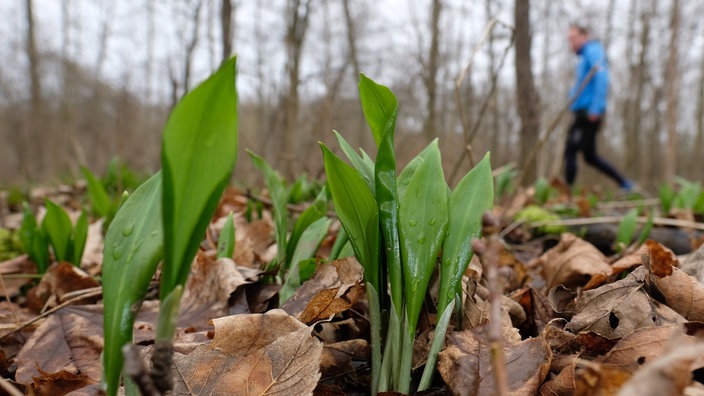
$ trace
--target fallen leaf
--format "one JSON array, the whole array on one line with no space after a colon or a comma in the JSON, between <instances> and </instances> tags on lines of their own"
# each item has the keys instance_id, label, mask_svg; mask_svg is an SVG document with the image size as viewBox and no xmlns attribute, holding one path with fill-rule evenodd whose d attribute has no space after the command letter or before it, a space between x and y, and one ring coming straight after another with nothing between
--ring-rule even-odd
<instances>
[{"instance_id":1,"label":"fallen leaf","mask_svg":"<svg viewBox=\"0 0 704 396\"><path fill-rule=\"evenodd\" d=\"M609 352L597 360L601 362L619 366L629 371L634 372L645 364L655 359L664 353L665 346L675 331L681 331L681 326L675 325L670 325L666 326L654 327L640 329L618 341Z\"/></svg>"},{"instance_id":2,"label":"fallen leaf","mask_svg":"<svg viewBox=\"0 0 704 396\"><path fill-rule=\"evenodd\" d=\"M92 288L100 286L97 280L81 269L66 262L61 262L51 266L43 276L38 285L30 290L27 297L29 307L36 312L40 312L45 308L50 308L59 304L65 294L79 290ZM97 301L99 296L91 300L87 299L80 302L84 304Z\"/></svg>"},{"instance_id":3,"label":"fallen leaf","mask_svg":"<svg viewBox=\"0 0 704 396\"><path fill-rule=\"evenodd\" d=\"M553 378L547 381L540 387L538 395L543 396L573 396L575 392L575 379L576 355L569 357L573 360L560 370L558 374Z\"/></svg>"},{"instance_id":4,"label":"fallen leaf","mask_svg":"<svg viewBox=\"0 0 704 396\"><path fill-rule=\"evenodd\" d=\"M31 393L37 396L51 396L64 395L76 390L83 388L97 382L82 373L71 373L66 371L62 371L54 373L49 373L42 370L38 369L40 375L37 377L33 377L32 382L29 386Z\"/></svg>"},{"instance_id":5,"label":"fallen leaf","mask_svg":"<svg viewBox=\"0 0 704 396\"><path fill-rule=\"evenodd\" d=\"M521 289L511 294L510 297L522 307L526 317L523 325L519 327L523 334L527 334L531 336L537 336L541 334L546 325L554 316L554 312L547 298L541 293L529 286L526 286Z\"/></svg>"},{"instance_id":6,"label":"fallen leaf","mask_svg":"<svg viewBox=\"0 0 704 396\"><path fill-rule=\"evenodd\" d=\"M26 255L22 255L0 263L0 276L22 274L30 275L36 273L36 265L30 261ZM23 278L10 279L4 276L3 280L5 289L2 293L7 293L11 298L21 294L21 288L30 283L32 279L28 278L21 279Z\"/></svg>"},{"instance_id":7,"label":"fallen leaf","mask_svg":"<svg viewBox=\"0 0 704 396\"><path fill-rule=\"evenodd\" d=\"M620 338L632 333L637 329L656 326L656 325L682 322L683 318L666 306L659 303L648 295L644 286L645 268L641 267L632 272L625 278L613 283L604 285L596 289L583 292L576 300L573 310L574 315L564 329L575 333L586 331L592 331L608 339Z\"/></svg>"},{"instance_id":8,"label":"fallen leaf","mask_svg":"<svg viewBox=\"0 0 704 396\"><path fill-rule=\"evenodd\" d=\"M370 349L369 343L363 339L352 339L350 340L342 341L324 346L321 354L320 367L322 374L332 376L347 372L353 369L353 361L364 362L369 361Z\"/></svg>"},{"instance_id":9,"label":"fallen leaf","mask_svg":"<svg viewBox=\"0 0 704 396\"><path fill-rule=\"evenodd\" d=\"M51 315L35 331L16 357L17 370L16 375L16 381L29 386L33 381L33 377L42 378L41 370L45 373L57 373L64 372L75 375L82 374L88 380L95 382L100 381L101 375L100 355L103 347L102 332L102 323L103 319L101 306L69 306Z\"/></svg>"},{"instance_id":10,"label":"fallen leaf","mask_svg":"<svg viewBox=\"0 0 704 396\"><path fill-rule=\"evenodd\" d=\"M631 377L631 373L621 367L606 364L591 362L586 360L578 359L574 370L575 396L606 396L615 395L625 382L626 383Z\"/></svg>"},{"instance_id":11,"label":"fallen leaf","mask_svg":"<svg viewBox=\"0 0 704 396\"><path fill-rule=\"evenodd\" d=\"M213 320L215 328L215 336L210 344L198 346L190 355L174 354L174 361L179 377L176 382L174 394L181 392L192 394L223 394L244 393L252 395L288 395L292 394L311 395L320 377L319 368L323 344L311 334L312 330L282 310L276 309L263 314L237 315Z\"/></svg>"},{"instance_id":12,"label":"fallen leaf","mask_svg":"<svg viewBox=\"0 0 704 396\"><path fill-rule=\"evenodd\" d=\"M671 275L674 267L679 267L679 262L675 254L671 250L652 240L648 240L644 242L647 248L650 259L650 272L657 277L663 277Z\"/></svg>"},{"instance_id":13,"label":"fallen leaf","mask_svg":"<svg viewBox=\"0 0 704 396\"><path fill-rule=\"evenodd\" d=\"M546 282L546 288L550 289L559 284L569 288L585 285L592 275L601 273L608 274L611 270L606 258L597 248L572 234L565 233L561 235L560 242L529 265L539 267Z\"/></svg>"},{"instance_id":14,"label":"fallen leaf","mask_svg":"<svg viewBox=\"0 0 704 396\"><path fill-rule=\"evenodd\" d=\"M658 269L658 273L669 273L669 275L658 275L655 273L650 277L668 306L688 320L693 321L704 321L704 287L693 277L676 267L669 266L670 270Z\"/></svg>"},{"instance_id":15,"label":"fallen leaf","mask_svg":"<svg viewBox=\"0 0 704 396\"><path fill-rule=\"evenodd\" d=\"M492 372L491 355L485 335L485 327L475 329L449 333L447 340L447 347L438 354L438 370L451 391L453 395L486 395L493 394L495 389L495 380ZM549 372L552 354L545 340L541 337L525 339L524 341L514 341L505 340L504 348L509 391L513 394L535 394Z\"/></svg>"},{"instance_id":16,"label":"fallen leaf","mask_svg":"<svg viewBox=\"0 0 704 396\"><path fill-rule=\"evenodd\" d=\"M320 320L327 319L336 314L346 311L352 307L356 301L364 295L364 289L359 282L353 285L348 287L343 286L319 291L309 303L299 317L302 322L310 325Z\"/></svg>"},{"instance_id":17,"label":"fallen leaf","mask_svg":"<svg viewBox=\"0 0 704 396\"><path fill-rule=\"evenodd\" d=\"M702 245L683 262L680 267L684 272L696 278L700 284L704 285L704 245Z\"/></svg>"},{"instance_id":18,"label":"fallen leaf","mask_svg":"<svg viewBox=\"0 0 704 396\"><path fill-rule=\"evenodd\" d=\"M94 276L99 274L102 268L103 256L104 241L102 229L104 223L104 219L99 219L89 225L87 237L81 262L81 268L85 270L88 273Z\"/></svg>"}]
</instances>

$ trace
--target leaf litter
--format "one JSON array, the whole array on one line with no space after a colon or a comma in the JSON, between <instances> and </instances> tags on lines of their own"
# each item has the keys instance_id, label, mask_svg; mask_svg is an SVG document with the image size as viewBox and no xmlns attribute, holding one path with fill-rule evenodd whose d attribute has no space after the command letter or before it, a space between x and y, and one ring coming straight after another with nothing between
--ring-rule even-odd
<instances>
[{"instance_id":1,"label":"leaf litter","mask_svg":"<svg viewBox=\"0 0 704 396\"><path fill-rule=\"evenodd\" d=\"M503 341L509 392L513 395L660 395L703 394L704 332L699 322L704 321L704 253L702 249L684 260L656 242L649 241L639 250L617 260L604 256L598 249L573 234L562 234L557 245L531 260L511 249L510 245L501 254L498 266L507 294L501 298ZM274 228L268 208L248 218L247 196L228 188L210 228L211 239L218 235L227 214L235 212L236 246L233 257L216 260L213 247L205 241L195 260L182 304L175 344L174 374L177 393L202 394L366 394L369 384L369 324L361 266L353 257L325 263L329 244L320 249L317 271L280 309L276 307L278 287L262 269L275 257ZM12 299L0 304L0 370L21 391L38 395L98 394L101 373L100 354L102 347L102 307L99 300L78 300L20 329L40 312L64 303L75 294L97 286L91 275L99 274L101 234L90 232L91 253L82 265L87 272L60 264L54 265L28 295L22 289L27 282L10 281L2 292ZM487 336L490 307L483 266L475 256L463 279L464 298L461 324L453 318L440 354L432 392L460 395L492 395L497 383ZM158 304L152 291L135 322L135 342L145 356L150 353ZM437 314L426 310L420 323L415 368L421 368ZM31 273L25 256L0 264L1 275ZM333 226L327 240L333 241L338 228Z\"/></svg>"}]
</instances>

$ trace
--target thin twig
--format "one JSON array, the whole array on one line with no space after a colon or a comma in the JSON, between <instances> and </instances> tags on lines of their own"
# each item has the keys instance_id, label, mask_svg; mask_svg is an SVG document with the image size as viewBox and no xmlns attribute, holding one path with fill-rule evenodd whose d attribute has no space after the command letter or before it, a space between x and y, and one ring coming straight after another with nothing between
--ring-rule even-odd
<instances>
[{"instance_id":1,"label":"thin twig","mask_svg":"<svg viewBox=\"0 0 704 396\"><path fill-rule=\"evenodd\" d=\"M2 377L0 377L0 388L1 388L11 396L23 396L25 395L21 392L15 387L6 379Z\"/></svg>"},{"instance_id":2,"label":"thin twig","mask_svg":"<svg viewBox=\"0 0 704 396\"><path fill-rule=\"evenodd\" d=\"M536 228L546 226L574 226L596 224L620 223L624 216L602 216L604 217L582 218L563 219L557 220L551 220L532 222L527 225L531 228ZM653 218L652 220L654 225L671 226L683 228L700 230L704 231L704 223L700 223L691 221L666 218ZM638 223L646 223L650 220L643 216L635 218Z\"/></svg>"},{"instance_id":3,"label":"thin twig","mask_svg":"<svg viewBox=\"0 0 704 396\"><path fill-rule=\"evenodd\" d=\"M484 236L484 240L475 240L472 245L475 251L479 256L486 274L489 292L489 301L490 307L487 334L491 356L492 366L496 383L496 396L507 396L509 392L505 353L503 347L502 315L501 310L501 300L503 293L503 286L500 281L498 272L499 254L502 242L498 236L499 221L488 211L482 218L482 232Z\"/></svg>"},{"instance_id":4,"label":"thin twig","mask_svg":"<svg viewBox=\"0 0 704 396\"><path fill-rule=\"evenodd\" d=\"M5 298L9 305L10 309L11 312L16 324L19 324L19 318L12 303L5 283L3 275L0 271L0 283L4 293Z\"/></svg>"},{"instance_id":5,"label":"thin twig","mask_svg":"<svg viewBox=\"0 0 704 396\"><path fill-rule=\"evenodd\" d=\"M99 290L93 290L92 292L81 295L74 298L66 301L47 311L19 325L6 334L0 336L0 340L2 340L8 336L17 332L45 317L57 311L78 301L89 298L100 296L102 293L102 288Z\"/></svg>"},{"instance_id":6,"label":"thin twig","mask_svg":"<svg viewBox=\"0 0 704 396\"><path fill-rule=\"evenodd\" d=\"M451 184L453 182L465 157L470 158L470 166L474 166L471 154L471 145L478 131L484 116L488 108L488 104L493 96L497 85L498 71L502 69L507 55L514 42L515 34L515 29L510 25L503 23L492 17L487 24L483 33L473 50L467 63L456 80L455 85L455 98L465 141L465 147L459 157L456 161L449 179ZM493 30L496 25L501 25L511 30L511 42L506 46L498 67L492 73L490 91L482 104L478 119L474 123L471 129L469 126L464 110L461 88L466 77L473 66L475 56L482 47Z\"/></svg>"}]
</instances>

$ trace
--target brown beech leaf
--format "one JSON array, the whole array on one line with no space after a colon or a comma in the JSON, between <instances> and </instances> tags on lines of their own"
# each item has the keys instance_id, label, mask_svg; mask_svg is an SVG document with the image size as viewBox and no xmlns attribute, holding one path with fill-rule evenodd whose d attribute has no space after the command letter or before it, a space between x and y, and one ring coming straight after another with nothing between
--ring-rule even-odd
<instances>
[{"instance_id":1,"label":"brown beech leaf","mask_svg":"<svg viewBox=\"0 0 704 396\"><path fill-rule=\"evenodd\" d=\"M333 263L320 266L312 278L302 284L293 295L281 308L293 315L299 317L304 323L311 323L317 320L326 319L332 314L342 312L350 308L363 293L363 288L360 283L362 281L363 271L362 267L354 257L350 257L334 261Z\"/></svg>"},{"instance_id":2,"label":"brown beech leaf","mask_svg":"<svg viewBox=\"0 0 704 396\"><path fill-rule=\"evenodd\" d=\"M675 254L669 249L659 243L652 240L646 240L645 245L647 248L650 259L650 270L652 274L659 277L663 277L671 275L673 271L673 267L678 267L679 263Z\"/></svg>"},{"instance_id":3,"label":"brown beech leaf","mask_svg":"<svg viewBox=\"0 0 704 396\"><path fill-rule=\"evenodd\" d=\"M647 364L635 373L631 379L623 386L618 394L620 396L673 396L682 395L684 391L692 382L692 363L704 353L704 343L699 342L693 345L689 343L678 345L668 351L662 356Z\"/></svg>"},{"instance_id":4,"label":"brown beech leaf","mask_svg":"<svg viewBox=\"0 0 704 396\"><path fill-rule=\"evenodd\" d=\"M273 223L268 212L264 211L265 216L261 219L248 222L243 216L238 214L234 217L235 233L235 250L233 254L233 260L240 266L244 266L254 268L259 268L261 262L266 262L269 248L272 244Z\"/></svg>"},{"instance_id":5,"label":"brown beech leaf","mask_svg":"<svg viewBox=\"0 0 704 396\"><path fill-rule=\"evenodd\" d=\"M572 396L575 392L575 379L576 355L570 357L572 361L563 367L562 367L557 376L547 381L540 387L538 395L541 396Z\"/></svg>"},{"instance_id":6,"label":"brown beech leaf","mask_svg":"<svg viewBox=\"0 0 704 396\"><path fill-rule=\"evenodd\" d=\"M320 377L319 367L323 345L318 339L312 336L312 329L280 309L276 309L263 314L235 315L213 320L215 328L215 336L210 344L196 347L194 351L187 355L176 353L173 359L180 377L176 381L174 395L183 392L189 394L209 394L288 395L292 394L311 395Z\"/></svg>"},{"instance_id":7,"label":"brown beech leaf","mask_svg":"<svg viewBox=\"0 0 704 396\"><path fill-rule=\"evenodd\" d=\"M368 360L370 352L370 346L366 339L352 339L350 340L342 341L327 345L323 347L320 363L320 368L323 375L336 375L352 370L352 361L363 361Z\"/></svg>"},{"instance_id":8,"label":"brown beech leaf","mask_svg":"<svg viewBox=\"0 0 704 396\"><path fill-rule=\"evenodd\" d=\"M492 394L496 388L491 366L491 355L485 335L485 327L475 329L449 333L447 340L447 347L438 354L438 370L448 387L454 395L487 395ZM542 337L527 339L523 341L509 341L504 345L509 391L515 395L530 395L535 394L549 372L552 356L550 349Z\"/></svg>"},{"instance_id":9,"label":"brown beech leaf","mask_svg":"<svg viewBox=\"0 0 704 396\"><path fill-rule=\"evenodd\" d=\"M670 267L670 275L660 276L654 274L651 278L664 298L667 305L682 316L691 321L704 321L704 287L693 277L676 267Z\"/></svg>"},{"instance_id":10,"label":"brown beech leaf","mask_svg":"<svg viewBox=\"0 0 704 396\"><path fill-rule=\"evenodd\" d=\"M82 373L71 373L66 371L62 371L54 373L47 373L39 368L39 376L33 377L32 382L29 387L32 390L28 393L38 396L49 396L64 395L76 390L81 389L97 382Z\"/></svg>"},{"instance_id":11,"label":"brown beech leaf","mask_svg":"<svg viewBox=\"0 0 704 396\"><path fill-rule=\"evenodd\" d=\"M609 274L611 269L604 255L594 246L572 234L565 233L561 235L560 242L554 247L534 261L530 266L537 266L545 279L547 289L560 285L570 288L585 285L592 275L602 273Z\"/></svg>"},{"instance_id":12,"label":"brown beech leaf","mask_svg":"<svg viewBox=\"0 0 704 396\"><path fill-rule=\"evenodd\" d=\"M103 319L101 306L73 306L64 308L48 317L36 330L17 355L16 362L18 368L16 374L16 382L29 385L33 382L33 377L46 378L42 373L64 373L76 375L81 374L87 380L95 382L100 381L101 375L100 355L103 347L102 330L102 323ZM48 386L45 381L42 386Z\"/></svg>"},{"instance_id":13,"label":"brown beech leaf","mask_svg":"<svg viewBox=\"0 0 704 396\"><path fill-rule=\"evenodd\" d=\"M26 255L22 255L0 263L0 276L15 274L36 274L36 265L30 261ZM5 276L3 280L4 281L5 289L2 293L6 293L11 297L21 294L21 288L32 281L31 279L21 278L11 279Z\"/></svg>"},{"instance_id":14,"label":"brown beech leaf","mask_svg":"<svg viewBox=\"0 0 704 396\"><path fill-rule=\"evenodd\" d=\"M521 289L513 293L510 297L519 303L527 316L525 323L522 329L528 329L530 333L536 335L541 333L549 321L553 319L554 315L553 309L544 294L539 292L530 286L526 286Z\"/></svg>"},{"instance_id":15,"label":"brown beech leaf","mask_svg":"<svg viewBox=\"0 0 704 396\"><path fill-rule=\"evenodd\" d=\"M645 269L641 266L623 279L583 293L576 299L573 310L575 314L567 325L565 329L574 333L585 331L592 331L608 339L620 338L632 333L639 328L652 327L664 323L675 323L684 321L682 317L667 307L654 300L646 293L644 283Z\"/></svg>"},{"instance_id":16,"label":"brown beech leaf","mask_svg":"<svg viewBox=\"0 0 704 396\"><path fill-rule=\"evenodd\" d=\"M66 293L96 287L100 285L93 277L81 269L67 262L61 262L51 266L43 276L39 284L28 292L28 304L32 310L39 313L45 306L52 307L58 305ZM84 300L80 303L88 303L90 300ZM93 301L97 301L97 296Z\"/></svg>"},{"instance_id":17,"label":"brown beech leaf","mask_svg":"<svg viewBox=\"0 0 704 396\"><path fill-rule=\"evenodd\" d=\"M578 359L574 370L575 396L606 396L615 395L624 383L628 381L631 377L631 373L621 367Z\"/></svg>"},{"instance_id":18,"label":"brown beech leaf","mask_svg":"<svg viewBox=\"0 0 704 396\"><path fill-rule=\"evenodd\" d=\"M690 275L694 277L698 280L700 284L704 285L704 245L702 245L693 253L681 264L680 268L685 272Z\"/></svg>"}]
</instances>

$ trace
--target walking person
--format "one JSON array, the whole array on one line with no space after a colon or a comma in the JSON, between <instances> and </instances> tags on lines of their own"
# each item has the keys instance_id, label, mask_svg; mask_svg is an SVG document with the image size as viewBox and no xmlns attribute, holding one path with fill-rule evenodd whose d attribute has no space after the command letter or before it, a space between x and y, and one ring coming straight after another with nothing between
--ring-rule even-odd
<instances>
[{"instance_id":1,"label":"walking person","mask_svg":"<svg viewBox=\"0 0 704 396\"><path fill-rule=\"evenodd\" d=\"M609 80L609 71L604 46L598 41L590 38L588 30L584 27L572 24L568 32L568 40L571 48L580 59L577 65L575 83L570 92L570 98L572 102L570 109L573 114L573 121L569 129L564 153L566 181L571 188L577 176L577 152L582 151L585 162L599 170L614 180L622 189L629 191L633 189L633 183L624 177L611 165L599 156L596 149L597 133L601 126L606 111ZM590 78L584 86L586 78Z\"/></svg>"}]
</instances>

